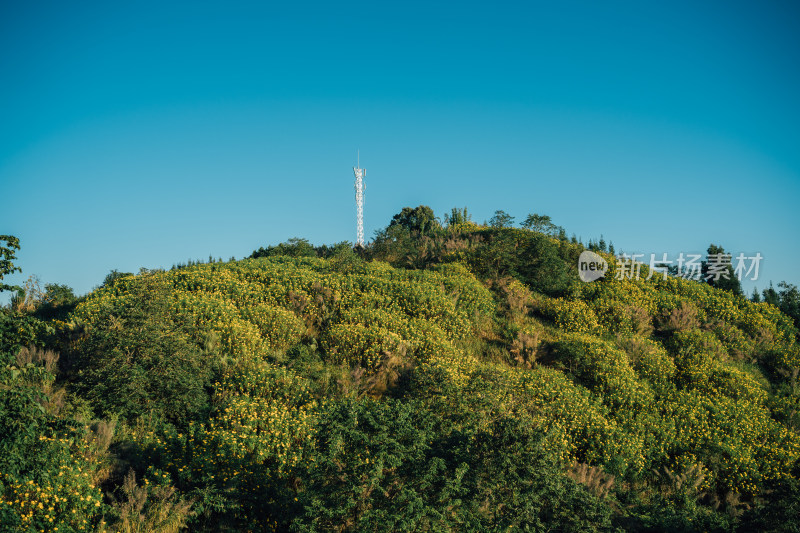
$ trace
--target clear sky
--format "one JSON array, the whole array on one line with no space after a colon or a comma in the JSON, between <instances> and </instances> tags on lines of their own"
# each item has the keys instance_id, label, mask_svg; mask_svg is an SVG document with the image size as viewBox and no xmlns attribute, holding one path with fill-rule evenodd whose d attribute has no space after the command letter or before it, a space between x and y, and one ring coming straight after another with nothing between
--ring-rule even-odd
<instances>
[{"instance_id":1,"label":"clear sky","mask_svg":"<svg viewBox=\"0 0 800 533\"><path fill-rule=\"evenodd\" d=\"M3 2L0 17L0 231L21 237L18 283L35 273L43 283L66 283L82 294L97 286L111 269L165 268L191 258L246 256L256 248L298 236L317 244L356 239L352 168L359 148L366 177L365 227L368 238L405 206L430 205L439 216L454 206L467 206L479 223L501 208L521 220L529 213L543 213L585 241L603 235L618 251L652 253L703 252L712 241L730 252L763 255L758 288L783 280L799 284L800 174L800 4L794 1L546 2L231 2L39 2Z\"/></svg>"}]
</instances>

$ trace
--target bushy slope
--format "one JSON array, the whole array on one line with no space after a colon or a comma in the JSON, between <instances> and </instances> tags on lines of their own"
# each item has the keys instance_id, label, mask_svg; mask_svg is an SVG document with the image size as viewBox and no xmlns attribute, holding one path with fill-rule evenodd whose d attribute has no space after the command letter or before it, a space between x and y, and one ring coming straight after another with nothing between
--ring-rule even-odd
<instances>
[{"instance_id":1,"label":"bushy slope","mask_svg":"<svg viewBox=\"0 0 800 533\"><path fill-rule=\"evenodd\" d=\"M392 268L383 263L340 264L320 259L273 258L201 266L151 275L161 291L166 291L173 313L190 323L189 329L197 334L217 333L222 353L237 360L257 357L270 350L284 350L305 340L319 342L331 362L374 368L380 361L381 353L394 351L403 345L407 356L419 362L449 357L460 358L453 343L474 334L476 315L489 316L493 311L494 305L491 293L463 268L457 265L445 265L429 271L409 271ZM78 306L73 315L75 321L92 325L97 318L113 314L114 309L126 306L133 287L142 283L141 277L128 277L119 280L111 287L96 292Z\"/></svg>"},{"instance_id":2,"label":"bushy slope","mask_svg":"<svg viewBox=\"0 0 800 533\"><path fill-rule=\"evenodd\" d=\"M85 297L65 322L54 322L64 352L61 380L90 417L120 418L111 450L117 455L108 485L118 485L129 467L149 484L172 490L187 503L185 515L194 530L454 530L517 529L608 530L616 525L628 529L730 530L739 524L767 528L771 509L795 498L800 450L797 376L800 354L792 321L769 304L755 303L700 283L658 276L639 280L615 279L614 269L600 282L579 283L574 264L581 247L526 230L491 230L468 225L437 239L421 237L402 243L402 254L384 242L368 261L346 254L329 258L275 256L125 276ZM411 270L397 266L408 261L427 268Z\"/></svg>"}]
</instances>

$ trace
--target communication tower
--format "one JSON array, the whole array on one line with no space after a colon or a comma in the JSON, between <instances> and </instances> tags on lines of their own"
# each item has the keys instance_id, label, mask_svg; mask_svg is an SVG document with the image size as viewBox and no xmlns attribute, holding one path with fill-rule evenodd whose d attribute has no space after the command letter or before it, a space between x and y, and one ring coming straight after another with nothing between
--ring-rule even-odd
<instances>
[{"instance_id":1,"label":"communication tower","mask_svg":"<svg viewBox=\"0 0 800 533\"><path fill-rule=\"evenodd\" d=\"M357 237L356 241L357 245L363 247L364 245L363 218L364 192L365 188L364 179L366 175L366 169L360 168L360 151L357 155L357 167L353 168L355 179L355 194L357 218Z\"/></svg>"}]
</instances>

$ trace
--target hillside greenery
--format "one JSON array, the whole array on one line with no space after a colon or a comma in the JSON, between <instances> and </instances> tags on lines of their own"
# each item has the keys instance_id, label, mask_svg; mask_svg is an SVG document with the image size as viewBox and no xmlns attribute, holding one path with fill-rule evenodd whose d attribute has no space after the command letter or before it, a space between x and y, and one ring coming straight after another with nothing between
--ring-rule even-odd
<instances>
[{"instance_id":1,"label":"hillside greenery","mask_svg":"<svg viewBox=\"0 0 800 533\"><path fill-rule=\"evenodd\" d=\"M109 274L99 288L79 298L65 285L0 286L15 293L0 318L0 529L11 531L665 531L797 531L800 526L800 356L797 288L784 283L749 299L736 290L649 272L642 264L640 279L616 279L616 259L602 239L589 247L607 258L610 271L598 281L583 284L577 276L577 259L585 247L544 215L530 215L519 228L501 211L487 224L475 224L465 209L454 209L440 221L427 206L403 209L364 249L345 243L316 247L302 238L257 250L248 259L181 263L171 269ZM0 281L14 271L18 239L1 235Z\"/></svg>"}]
</instances>

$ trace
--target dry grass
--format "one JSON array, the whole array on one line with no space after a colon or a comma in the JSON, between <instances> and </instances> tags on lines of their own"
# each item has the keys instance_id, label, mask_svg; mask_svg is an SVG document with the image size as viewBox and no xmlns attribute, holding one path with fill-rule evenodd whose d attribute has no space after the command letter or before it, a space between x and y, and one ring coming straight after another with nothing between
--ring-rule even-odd
<instances>
[{"instance_id":1,"label":"dry grass","mask_svg":"<svg viewBox=\"0 0 800 533\"><path fill-rule=\"evenodd\" d=\"M414 367L414 363L406 358L406 345L400 344L394 352L384 351L380 362L373 372L369 372L364 368L359 366L352 369L349 376L350 384L344 388L354 391L360 396L381 397L396 386L402 375Z\"/></svg>"},{"instance_id":2,"label":"dry grass","mask_svg":"<svg viewBox=\"0 0 800 533\"><path fill-rule=\"evenodd\" d=\"M509 347L509 351L517 365L527 368L532 368L535 361L537 352L540 342L540 337L538 333L534 332L529 334L520 332Z\"/></svg>"},{"instance_id":3,"label":"dry grass","mask_svg":"<svg viewBox=\"0 0 800 533\"><path fill-rule=\"evenodd\" d=\"M652 348L651 344L644 338L637 336L629 336L617 335L616 340L616 344L625 351L628 356L629 361L632 366L636 366L642 357L648 354Z\"/></svg>"},{"instance_id":4,"label":"dry grass","mask_svg":"<svg viewBox=\"0 0 800 533\"><path fill-rule=\"evenodd\" d=\"M751 504L741 500L741 494L729 491L722 497L714 493L710 498L711 505L715 510L719 510L721 506L727 514L733 517L738 517L751 508Z\"/></svg>"},{"instance_id":5,"label":"dry grass","mask_svg":"<svg viewBox=\"0 0 800 533\"><path fill-rule=\"evenodd\" d=\"M187 520L192 514L191 509L193 502L176 497L175 487L167 486L137 486L135 473L131 470L126 476L121 489L122 493L122 498L115 502L114 506L119 514L119 520L110 527L109 531L116 533L175 533L185 528Z\"/></svg>"},{"instance_id":6,"label":"dry grass","mask_svg":"<svg viewBox=\"0 0 800 533\"><path fill-rule=\"evenodd\" d=\"M698 500L707 495L701 490L703 483L706 479L706 474L702 466L698 463L684 468L680 473L676 473L665 466L660 470L653 469L653 473L657 476L662 478L665 482L660 489L663 494L669 495L679 493L684 493Z\"/></svg>"},{"instance_id":7,"label":"dry grass","mask_svg":"<svg viewBox=\"0 0 800 533\"><path fill-rule=\"evenodd\" d=\"M31 346L21 348L15 357L16 364L20 369L30 364L37 365L42 365L48 373L53 374L57 373L60 353L50 350L41 349L35 346ZM66 403L66 389L63 387L56 387L51 380L36 379L31 384L37 387L44 395L44 399L40 402L46 412L54 416L58 416Z\"/></svg>"},{"instance_id":8,"label":"dry grass","mask_svg":"<svg viewBox=\"0 0 800 533\"><path fill-rule=\"evenodd\" d=\"M510 318L514 319L526 315L534 303L534 299L533 295L527 287L510 277L504 277L487 283L490 289L494 289L501 297L501 303Z\"/></svg>"},{"instance_id":9,"label":"dry grass","mask_svg":"<svg viewBox=\"0 0 800 533\"><path fill-rule=\"evenodd\" d=\"M95 486L98 486L109 478L112 472L112 458L108 452L109 447L113 438L116 427L116 420L108 421L101 420L92 422L89 426L89 431L85 434L84 438L89 445L85 454L85 458L87 462L95 462L99 465L94 473L92 481Z\"/></svg>"},{"instance_id":10,"label":"dry grass","mask_svg":"<svg viewBox=\"0 0 800 533\"><path fill-rule=\"evenodd\" d=\"M583 485L593 494L599 498L605 498L613 487L615 482L615 476L607 473L600 467L594 467L584 463L575 462L567 473L570 478Z\"/></svg>"},{"instance_id":11,"label":"dry grass","mask_svg":"<svg viewBox=\"0 0 800 533\"><path fill-rule=\"evenodd\" d=\"M18 367L23 367L30 363L35 364L43 363L46 370L51 373L57 372L57 365L60 355L59 353L51 350L40 349L36 346L22 347L16 356L16 362Z\"/></svg>"},{"instance_id":12,"label":"dry grass","mask_svg":"<svg viewBox=\"0 0 800 533\"><path fill-rule=\"evenodd\" d=\"M627 306L626 310L631 319L631 323L632 331L636 334L647 336L651 334L653 330L653 322L652 318L647 310L638 306Z\"/></svg>"},{"instance_id":13,"label":"dry grass","mask_svg":"<svg viewBox=\"0 0 800 533\"><path fill-rule=\"evenodd\" d=\"M693 306L681 301L679 305L668 313L663 313L655 319L659 330L672 333L677 332L691 330L700 326L696 310Z\"/></svg>"}]
</instances>

